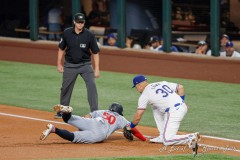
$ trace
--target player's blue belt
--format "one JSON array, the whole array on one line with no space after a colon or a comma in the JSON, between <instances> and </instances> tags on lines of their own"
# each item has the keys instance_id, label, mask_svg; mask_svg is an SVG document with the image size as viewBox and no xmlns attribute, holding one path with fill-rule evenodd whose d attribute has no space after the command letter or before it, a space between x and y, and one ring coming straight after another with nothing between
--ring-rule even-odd
<instances>
[{"instance_id":1,"label":"player's blue belt","mask_svg":"<svg viewBox=\"0 0 240 160\"><path fill-rule=\"evenodd\" d=\"M173 106L176 107L177 107L181 105L183 103L177 103ZM165 112L169 112L170 108L171 107L169 107L165 109Z\"/></svg>"}]
</instances>

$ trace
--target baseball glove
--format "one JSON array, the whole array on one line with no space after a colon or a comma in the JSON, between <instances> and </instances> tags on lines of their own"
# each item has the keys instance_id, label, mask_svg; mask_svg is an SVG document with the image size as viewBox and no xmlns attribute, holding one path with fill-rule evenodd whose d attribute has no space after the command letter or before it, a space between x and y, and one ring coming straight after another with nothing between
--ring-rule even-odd
<instances>
[{"instance_id":1,"label":"baseball glove","mask_svg":"<svg viewBox=\"0 0 240 160\"><path fill-rule=\"evenodd\" d=\"M134 140L133 139L133 136L131 128L129 126L125 126L123 129L123 133L124 137L130 141Z\"/></svg>"}]
</instances>

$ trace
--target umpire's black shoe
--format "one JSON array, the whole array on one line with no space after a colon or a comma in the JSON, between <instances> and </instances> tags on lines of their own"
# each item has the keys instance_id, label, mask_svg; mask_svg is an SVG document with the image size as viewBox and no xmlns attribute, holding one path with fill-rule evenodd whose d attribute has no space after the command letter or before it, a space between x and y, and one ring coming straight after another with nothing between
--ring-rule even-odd
<instances>
[{"instance_id":1,"label":"umpire's black shoe","mask_svg":"<svg viewBox=\"0 0 240 160\"><path fill-rule=\"evenodd\" d=\"M54 118L57 119L61 119L62 118L62 114L59 112L57 112L55 116L54 114Z\"/></svg>"}]
</instances>

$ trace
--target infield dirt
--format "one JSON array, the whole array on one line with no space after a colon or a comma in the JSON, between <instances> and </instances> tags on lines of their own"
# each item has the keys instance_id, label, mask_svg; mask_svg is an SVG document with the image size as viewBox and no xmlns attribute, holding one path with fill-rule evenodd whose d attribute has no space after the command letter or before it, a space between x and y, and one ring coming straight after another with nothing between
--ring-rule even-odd
<instances>
[{"instance_id":1,"label":"infield dirt","mask_svg":"<svg viewBox=\"0 0 240 160\"><path fill-rule=\"evenodd\" d=\"M127 141L120 132L120 130L112 135L108 139L101 143L91 144L74 144L62 139L54 134L50 134L48 138L44 141L39 140L42 131L46 129L47 121L54 121L54 122L50 122L56 126L56 127L72 131L77 130L71 126L64 124L57 124L56 122L64 122L60 119L53 119L54 113L23 108L0 105L0 119L1 123L0 142L0 155L2 160L8 159L15 160L37 159L50 158L75 158L114 157L137 156L151 156L164 155L187 154L192 154L191 150L184 146L165 147L161 144L155 144L147 142L144 142L136 138L131 142ZM206 145L222 147L224 148L208 147L200 147L198 156L200 157L210 153L228 154L229 155L239 156L239 152L235 151L240 149L240 143L221 140L217 140L208 138L202 138L200 142ZM157 136L158 132L156 128L138 126L138 128L144 135ZM20 116L22 117L17 117L16 115Z\"/></svg>"}]
</instances>

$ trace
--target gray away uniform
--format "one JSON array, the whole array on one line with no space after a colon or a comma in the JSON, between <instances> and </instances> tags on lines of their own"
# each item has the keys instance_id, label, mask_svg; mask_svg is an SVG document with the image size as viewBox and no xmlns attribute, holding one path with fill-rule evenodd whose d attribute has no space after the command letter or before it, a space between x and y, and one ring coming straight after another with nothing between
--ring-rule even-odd
<instances>
[{"instance_id":1,"label":"gray away uniform","mask_svg":"<svg viewBox=\"0 0 240 160\"><path fill-rule=\"evenodd\" d=\"M106 139L115 131L121 128L124 128L127 124L131 123L122 116L118 114L118 113L107 110L99 110L97 111L92 112L89 114L93 117L91 118L86 118L74 115L71 116L67 123L79 129L79 131L77 131L73 132L74 136L74 138L72 142L77 143L91 143L100 142Z\"/></svg>"}]
</instances>

